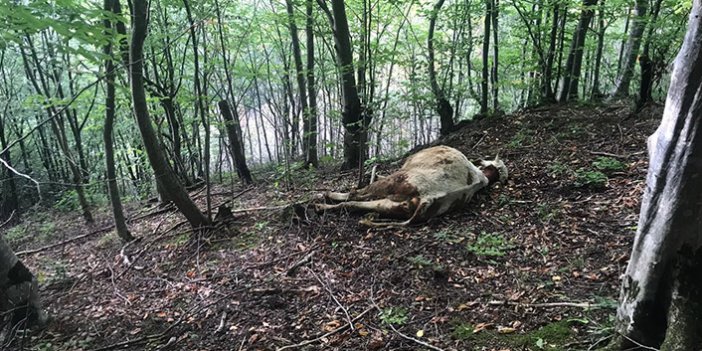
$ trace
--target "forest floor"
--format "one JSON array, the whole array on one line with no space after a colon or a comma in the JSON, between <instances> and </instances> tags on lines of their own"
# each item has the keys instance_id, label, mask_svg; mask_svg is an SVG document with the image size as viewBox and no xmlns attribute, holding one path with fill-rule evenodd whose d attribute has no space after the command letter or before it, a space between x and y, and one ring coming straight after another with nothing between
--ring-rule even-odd
<instances>
[{"instance_id":1,"label":"forest floor","mask_svg":"<svg viewBox=\"0 0 702 351\"><path fill-rule=\"evenodd\" d=\"M494 157L497 152L510 170L510 182L479 192L468 207L417 226L379 230L358 225L361 215L335 212L298 222L278 207L308 199L325 190L350 188L357 176L328 169L295 175L297 189L283 190L273 175L258 174L259 184L252 188L219 186L213 190L215 206L230 200L236 216L229 232L222 229L198 236L189 230L178 213L143 204L127 204L132 233L141 240L125 246L108 230L64 244L20 256L41 280L43 299L54 319L47 329L30 333L7 349L54 350L427 350L468 350L589 350L604 345L611 336L619 283L633 241L647 166L645 140L659 123L660 107L629 118L628 109L621 106L567 106L544 107L473 122L437 142L458 148L471 159ZM94 226L85 226L78 215L47 212L25 217L20 225L2 230L18 252L40 248L109 226L110 213L102 209ZM397 162L381 165L379 172L386 174L401 165ZM202 189L192 193L204 208Z\"/></svg>"}]
</instances>

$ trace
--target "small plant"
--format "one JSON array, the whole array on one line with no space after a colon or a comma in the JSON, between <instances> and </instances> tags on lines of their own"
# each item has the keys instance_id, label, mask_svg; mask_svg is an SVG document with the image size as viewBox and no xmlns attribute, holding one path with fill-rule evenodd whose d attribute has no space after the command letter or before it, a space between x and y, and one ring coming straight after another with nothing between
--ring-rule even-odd
<instances>
[{"instance_id":1,"label":"small plant","mask_svg":"<svg viewBox=\"0 0 702 351\"><path fill-rule=\"evenodd\" d=\"M537 213L542 222L548 223L551 220L557 217L559 213L559 210L551 205L547 203L544 203L537 206Z\"/></svg>"},{"instance_id":2,"label":"small plant","mask_svg":"<svg viewBox=\"0 0 702 351\"><path fill-rule=\"evenodd\" d=\"M531 140L531 136L526 132L522 130L521 130L508 142L507 147L510 148L518 148L524 146L524 144L530 142Z\"/></svg>"},{"instance_id":3,"label":"small plant","mask_svg":"<svg viewBox=\"0 0 702 351\"><path fill-rule=\"evenodd\" d=\"M554 175L561 175L569 172L570 171L569 167L565 164L559 161L555 161L548 165L548 167L549 171Z\"/></svg>"},{"instance_id":4,"label":"small plant","mask_svg":"<svg viewBox=\"0 0 702 351\"><path fill-rule=\"evenodd\" d=\"M428 259L421 255L419 255L412 257L408 258L408 261L413 264L422 267L431 266L432 262Z\"/></svg>"},{"instance_id":5,"label":"small plant","mask_svg":"<svg viewBox=\"0 0 702 351\"><path fill-rule=\"evenodd\" d=\"M579 169L574 176L576 177L574 185L577 187L604 188L607 184L608 178L605 174L599 171L594 171L582 169Z\"/></svg>"},{"instance_id":6,"label":"small plant","mask_svg":"<svg viewBox=\"0 0 702 351\"><path fill-rule=\"evenodd\" d=\"M474 333L474 326L469 323L459 323L454 326L452 333L453 338L459 340L468 340L473 338L475 334Z\"/></svg>"},{"instance_id":7,"label":"small plant","mask_svg":"<svg viewBox=\"0 0 702 351\"><path fill-rule=\"evenodd\" d=\"M624 170L628 167L626 164L616 159L609 157L598 157L592 164L593 167L598 170L604 172L619 172Z\"/></svg>"},{"instance_id":8,"label":"small plant","mask_svg":"<svg viewBox=\"0 0 702 351\"><path fill-rule=\"evenodd\" d=\"M467 250L477 256L484 257L500 257L505 255L506 251L512 248L503 235L496 233L491 233L481 232L474 243L467 245Z\"/></svg>"},{"instance_id":9,"label":"small plant","mask_svg":"<svg viewBox=\"0 0 702 351\"><path fill-rule=\"evenodd\" d=\"M501 194L498 198L498 205L499 207L503 207L511 204L512 202L512 201L511 197L505 194Z\"/></svg>"},{"instance_id":10,"label":"small plant","mask_svg":"<svg viewBox=\"0 0 702 351\"><path fill-rule=\"evenodd\" d=\"M27 227L24 225L20 224L13 227L9 228L5 234L4 235L5 240L12 242L20 240L24 238L27 234Z\"/></svg>"},{"instance_id":11,"label":"small plant","mask_svg":"<svg viewBox=\"0 0 702 351\"><path fill-rule=\"evenodd\" d=\"M391 308L386 308L381 312L379 317L384 323L388 324L397 325L401 325L405 324L408 318L408 313L406 309L401 307L389 307Z\"/></svg>"}]
</instances>

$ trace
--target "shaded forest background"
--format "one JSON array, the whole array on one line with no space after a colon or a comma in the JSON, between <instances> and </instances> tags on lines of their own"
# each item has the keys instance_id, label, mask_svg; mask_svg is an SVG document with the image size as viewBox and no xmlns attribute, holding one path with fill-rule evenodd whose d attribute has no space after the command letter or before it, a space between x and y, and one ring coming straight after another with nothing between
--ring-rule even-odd
<instances>
[{"instance_id":1,"label":"shaded forest background","mask_svg":"<svg viewBox=\"0 0 702 351\"><path fill-rule=\"evenodd\" d=\"M511 112L529 106L568 101L593 102L629 96L638 107L665 97L671 62L680 45L691 3L672 0L632 1L611 0L457 1L264 1L186 1L156 0L149 2L148 33L144 48L143 69L148 106L159 142L179 180L188 187L203 180L228 184L245 175L235 171L237 162L247 162L255 178L265 169L267 180L282 187L293 186L305 166L333 165L344 156L344 167L353 168L396 156L452 130L457 122ZM90 207L108 204L107 172L112 164L119 193L128 200L150 198L157 188L133 115L128 73L131 2L60 1L1 2L0 79L0 158L5 166L0 169L0 220L42 202L67 210L82 210L87 221L91 221ZM104 161L114 143L113 161ZM113 93L114 108L107 102Z\"/></svg>"}]
</instances>

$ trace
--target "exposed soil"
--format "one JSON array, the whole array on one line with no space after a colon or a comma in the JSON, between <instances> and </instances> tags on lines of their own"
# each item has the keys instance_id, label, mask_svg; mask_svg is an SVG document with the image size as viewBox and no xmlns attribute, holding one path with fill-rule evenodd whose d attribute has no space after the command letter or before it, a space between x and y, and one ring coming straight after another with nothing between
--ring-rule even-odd
<instances>
[{"instance_id":1,"label":"exposed soil","mask_svg":"<svg viewBox=\"0 0 702 351\"><path fill-rule=\"evenodd\" d=\"M305 200L327 189L347 190L357 177L353 174L321 169L317 178L296 175L298 189L289 191L277 187L273 177L259 174L260 184L247 191L239 186L215 188L215 206L240 194L231 204L236 216L229 232L220 229L198 236L187 230L179 213L167 212L133 221L129 228L142 240L124 247L111 231L21 257L41 279L43 297L55 321L46 329L24 337L24 349L59 350L129 349L134 350L273 350L309 341L301 350L428 350L422 343L446 350L578 350L605 343L611 330L619 283L634 236L646 169L645 139L658 125L659 108L628 119L625 107L560 106L535 109L504 117L475 121L438 142L460 149L471 159L492 158L498 151L510 170L510 183L479 192L467 208L410 228L370 229L357 223L362 215L336 212L300 221L275 207ZM86 233L109 224L108 212L96 213L99 223L92 228L84 227L78 214L46 214L25 220L18 228L1 230L28 233L30 240L12 240L18 251L40 247ZM601 186L583 184L596 178L594 160L609 154L604 162L621 161L623 165L602 171L608 175ZM134 218L160 209L131 203L127 211ZM386 174L401 163L382 164L379 171ZM202 189L193 193L204 208ZM21 348L22 340L17 340L9 349ZM268 208L243 212L235 211L259 207Z\"/></svg>"}]
</instances>

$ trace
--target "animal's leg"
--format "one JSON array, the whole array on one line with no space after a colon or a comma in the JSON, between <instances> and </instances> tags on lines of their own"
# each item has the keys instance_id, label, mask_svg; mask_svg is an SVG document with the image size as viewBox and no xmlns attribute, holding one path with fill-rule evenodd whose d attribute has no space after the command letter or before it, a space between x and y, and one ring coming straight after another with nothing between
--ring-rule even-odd
<instances>
[{"instance_id":1,"label":"animal's leg","mask_svg":"<svg viewBox=\"0 0 702 351\"><path fill-rule=\"evenodd\" d=\"M343 202L344 201L349 201L351 197L351 193L330 192L326 192L328 193L325 193L325 197L331 200Z\"/></svg>"},{"instance_id":2,"label":"animal's leg","mask_svg":"<svg viewBox=\"0 0 702 351\"><path fill-rule=\"evenodd\" d=\"M397 202L386 199L380 199L382 200L364 201L349 201L331 205L329 204L317 204L316 206L317 210L326 210L342 208L353 210L366 211L373 211L384 215L395 216L407 216L411 213L410 204L407 202Z\"/></svg>"}]
</instances>

